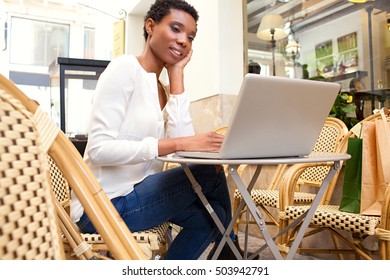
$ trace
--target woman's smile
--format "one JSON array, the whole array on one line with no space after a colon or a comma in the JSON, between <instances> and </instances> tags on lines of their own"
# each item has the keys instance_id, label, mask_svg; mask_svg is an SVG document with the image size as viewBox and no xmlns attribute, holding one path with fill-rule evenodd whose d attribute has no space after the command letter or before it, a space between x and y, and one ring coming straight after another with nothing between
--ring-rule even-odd
<instances>
[{"instance_id":1,"label":"woman's smile","mask_svg":"<svg viewBox=\"0 0 390 280\"><path fill-rule=\"evenodd\" d=\"M179 58L181 58L183 55L183 53L179 50L171 47L170 50L173 54Z\"/></svg>"}]
</instances>

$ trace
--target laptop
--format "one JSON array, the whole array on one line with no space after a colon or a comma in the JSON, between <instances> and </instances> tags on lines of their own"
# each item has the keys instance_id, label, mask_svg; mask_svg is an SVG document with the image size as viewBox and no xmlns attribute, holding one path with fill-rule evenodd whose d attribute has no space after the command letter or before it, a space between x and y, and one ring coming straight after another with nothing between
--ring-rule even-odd
<instances>
[{"instance_id":1,"label":"laptop","mask_svg":"<svg viewBox=\"0 0 390 280\"><path fill-rule=\"evenodd\" d=\"M175 152L177 156L195 158L218 159L241 159L287 157L301 157L310 154L314 147L317 139L327 118L341 86L337 83L269 76L247 73L243 79L220 151L216 152L182 151Z\"/></svg>"}]
</instances>

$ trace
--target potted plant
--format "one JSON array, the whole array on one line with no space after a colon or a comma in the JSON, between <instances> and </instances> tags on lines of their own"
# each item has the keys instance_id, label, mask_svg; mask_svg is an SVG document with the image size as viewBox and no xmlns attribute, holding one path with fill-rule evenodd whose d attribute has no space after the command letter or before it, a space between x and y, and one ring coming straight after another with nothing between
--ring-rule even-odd
<instances>
[{"instance_id":1,"label":"potted plant","mask_svg":"<svg viewBox=\"0 0 390 280\"><path fill-rule=\"evenodd\" d=\"M349 93L344 92L340 91L337 96L335 101L331 109L329 116L337 118L343 121L347 126L350 130L356 123L357 125L358 121L356 117L356 106L353 102L353 97L354 96Z\"/></svg>"}]
</instances>

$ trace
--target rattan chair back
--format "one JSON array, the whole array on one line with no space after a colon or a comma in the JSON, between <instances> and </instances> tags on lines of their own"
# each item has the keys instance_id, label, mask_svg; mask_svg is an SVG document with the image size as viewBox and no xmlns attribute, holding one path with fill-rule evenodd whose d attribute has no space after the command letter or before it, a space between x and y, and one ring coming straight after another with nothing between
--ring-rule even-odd
<instances>
[{"instance_id":1,"label":"rattan chair back","mask_svg":"<svg viewBox=\"0 0 390 280\"><path fill-rule=\"evenodd\" d=\"M47 114L42 111L37 103L28 97L8 79L0 74L0 88L8 93L22 104L33 116L34 123L42 140L43 151L47 153L54 161L63 174L82 204L87 214L97 230L105 241L115 259L148 259L145 255L132 234L118 213L77 150L67 137L59 129Z\"/></svg>"},{"instance_id":2,"label":"rattan chair back","mask_svg":"<svg viewBox=\"0 0 390 280\"><path fill-rule=\"evenodd\" d=\"M40 136L30 113L16 100L4 91L0 89L0 182L0 259L18 259L35 260L64 259L64 252L56 221L56 215L47 175L47 158L42 149Z\"/></svg>"},{"instance_id":3,"label":"rattan chair back","mask_svg":"<svg viewBox=\"0 0 390 280\"><path fill-rule=\"evenodd\" d=\"M341 153L345 153L347 147L346 143L348 131L348 129L344 122L336 118L328 117L326 120L324 125L313 149L313 152L322 152ZM304 172L299 176L298 184L303 185L308 185L312 186L319 187L327 174L329 173L330 166L318 165L320 166L310 167L306 168ZM339 176L340 169L337 174L328 187L323 199L322 204L328 204L332 195Z\"/></svg>"}]
</instances>

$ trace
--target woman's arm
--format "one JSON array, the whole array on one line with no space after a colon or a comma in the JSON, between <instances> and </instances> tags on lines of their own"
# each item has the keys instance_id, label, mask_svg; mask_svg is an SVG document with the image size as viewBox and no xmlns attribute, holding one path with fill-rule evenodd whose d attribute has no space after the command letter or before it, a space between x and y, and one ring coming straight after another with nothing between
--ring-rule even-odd
<instances>
[{"instance_id":1,"label":"woman's arm","mask_svg":"<svg viewBox=\"0 0 390 280\"><path fill-rule=\"evenodd\" d=\"M194 135L195 133L192 125L192 121L189 112L189 100L185 94L184 81L184 69L190 60L193 52L192 48L185 57L174 65L165 65L166 69L167 69L170 83L170 92L171 96L166 108L168 113L168 126L167 139L159 139L158 144L158 154L159 156L184 150L189 151L218 151L222 143L223 136L214 132L210 132Z\"/></svg>"},{"instance_id":2,"label":"woman's arm","mask_svg":"<svg viewBox=\"0 0 390 280\"><path fill-rule=\"evenodd\" d=\"M184 69L187 64L190 60L193 52L192 48L187 55L182 58L179 62L173 65L165 65L166 70L167 69L168 73L170 86L171 94L175 95L176 94L180 94L184 92L185 91L184 82Z\"/></svg>"},{"instance_id":3,"label":"woman's arm","mask_svg":"<svg viewBox=\"0 0 390 280\"><path fill-rule=\"evenodd\" d=\"M185 93L184 82L184 69L190 60L192 55L192 50L190 50L188 54L175 64L171 65L166 64L165 66L167 70L169 78L170 88L170 97L168 102L166 106L166 110L168 114L167 138L175 138L185 136L191 136L195 134L192 124L192 120L190 116L189 109L190 103L188 97Z\"/></svg>"}]
</instances>

